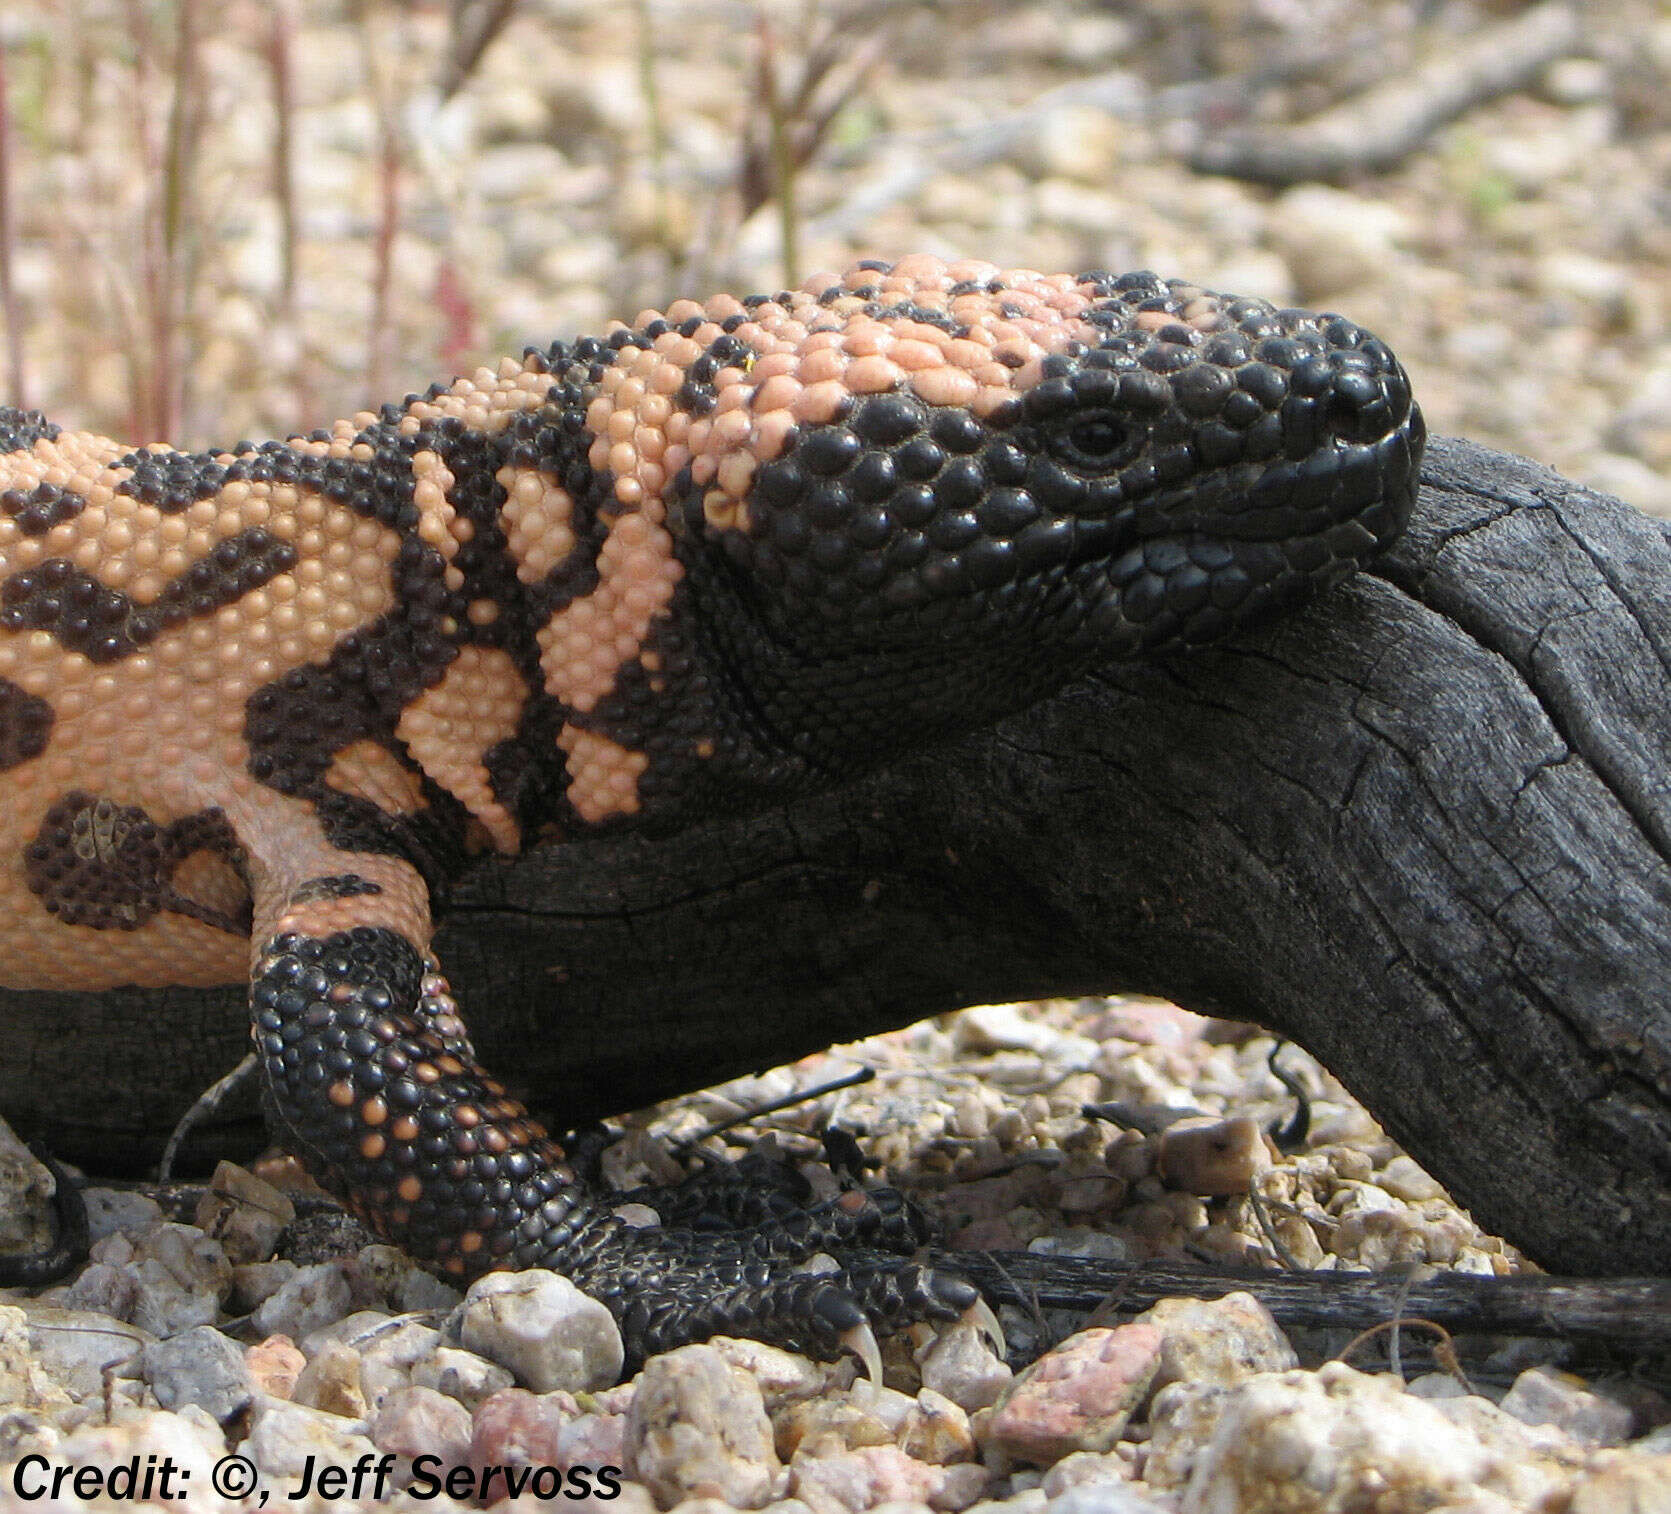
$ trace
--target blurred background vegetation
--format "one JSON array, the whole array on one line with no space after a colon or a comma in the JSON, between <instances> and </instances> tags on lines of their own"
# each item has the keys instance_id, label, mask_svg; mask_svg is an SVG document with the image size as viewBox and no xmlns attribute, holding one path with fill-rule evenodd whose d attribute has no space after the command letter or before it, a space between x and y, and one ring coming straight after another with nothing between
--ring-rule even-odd
<instances>
[{"instance_id":1,"label":"blurred background vegetation","mask_svg":"<svg viewBox=\"0 0 1671 1514\"><path fill-rule=\"evenodd\" d=\"M191 446L310 428L501 355L713 288L772 290L856 257L927 249L1046 269L1151 267L1220 288L1346 311L1387 338L1411 368L1433 427L1529 454L1651 509L1671 515L1671 22L1663 0L1524 5L1467 0L258 0L23 0L0 11L0 392L69 425Z\"/></svg>"}]
</instances>

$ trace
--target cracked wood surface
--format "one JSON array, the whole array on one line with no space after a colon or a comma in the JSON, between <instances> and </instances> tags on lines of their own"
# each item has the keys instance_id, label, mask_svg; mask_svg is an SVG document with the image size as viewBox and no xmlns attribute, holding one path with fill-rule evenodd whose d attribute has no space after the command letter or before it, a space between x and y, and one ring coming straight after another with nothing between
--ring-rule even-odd
<instances>
[{"instance_id":1,"label":"cracked wood surface","mask_svg":"<svg viewBox=\"0 0 1671 1514\"><path fill-rule=\"evenodd\" d=\"M438 944L487 1063L519 1070L540 1105L579 1122L961 1004L1131 989L1280 1029L1318 1055L1476 1217L1558 1272L1623 1274L1671 1271L1671 865L1671 548L1664 526L1524 460L1438 438L1411 533L1384 562L1298 616L1162 668L1113 667L988 733L779 811L724 819L675 837L590 840L487 866L461 884ZM232 989L103 995L4 992L0 1109L72 1157L108 1171L150 1155L186 1102L243 1054L242 992Z\"/></svg>"}]
</instances>

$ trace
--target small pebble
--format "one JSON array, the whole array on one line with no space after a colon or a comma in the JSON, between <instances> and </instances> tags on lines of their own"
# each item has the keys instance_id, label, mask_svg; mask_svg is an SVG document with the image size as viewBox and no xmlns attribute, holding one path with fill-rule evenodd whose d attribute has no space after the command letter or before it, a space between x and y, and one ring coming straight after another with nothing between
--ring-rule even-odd
<instances>
[{"instance_id":1,"label":"small pebble","mask_svg":"<svg viewBox=\"0 0 1671 1514\"><path fill-rule=\"evenodd\" d=\"M490 1273L473 1283L459 1312L458 1333L462 1345L509 1370L521 1384L540 1393L563 1388L575 1392L604 1388L618 1380L624 1357L619 1331L607 1309L578 1290L568 1279L539 1268L521 1273Z\"/></svg>"},{"instance_id":2,"label":"small pebble","mask_svg":"<svg viewBox=\"0 0 1671 1514\"><path fill-rule=\"evenodd\" d=\"M1259 1122L1245 1116L1204 1122L1182 1121L1167 1128L1159 1137L1156 1171L1167 1186L1192 1196L1229 1196L1247 1193L1257 1175L1271 1168L1271 1157Z\"/></svg>"},{"instance_id":3,"label":"small pebble","mask_svg":"<svg viewBox=\"0 0 1671 1514\"><path fill-rule=\"evenodd\" d=\"M216 1328L204 1324L164 1341L149 1344L141 1351L141 1369L161 1408L174 1409L189 1403L198 1405L224 1426L249 1407L255 1391L244 1350Z\"/></svg>"},{"instance_id":4,"label":"small pebble","mask_svg":"<svg viewBox=\"0 0 1671 1514\"><path fill-rule=\"evenodd\" d=\"M274 1335L245 1348L245 1362L253 1388L258 1392L274 1398L291 1398L297 1381L306 1364L306 1357L288 1336Z\"/></svg>"},{"instance_id":5,"label":"small pebble","mask_svg":"<svg viewBox=\"0 0 1671 1514\"><path fill-rule=\"evenodd\" d=\"M1162 1332L1151 1324L1131 1323L1115 1327L1087 1329L1060 1344L1024 1371L999 1400L987 1425L988 1442L1018 1460L1045 1466L1076 1450L1107 1451L1119 1438L1126 1424L1147 1394L1161 1361Z\"/></svg>"},{"instance_id":6,"label":"small pebble","mask_svg":"<svg viewBox=\"0 0 1671 1514\"><path fill-rule=\"evenodd\" d=\"M327 1341L310 1359L300 1374L289 1397L297 1404L349 1419L359 1420L368 1416L368 1404L361 1386L361 1355L355 1348L339 1341Z\"/></svg>"},{"instance_id":7,"label":"small pebble","mask_svg":"<svg viewBox=\"0 0 1671 1514\"><path fill-rule=\"evenodd\" d=\"M1161 1332L1162 1340L1159 1365L1153 1384L1158 1388L1177 1381L1231 1386L1259 1373L1284 1371L1299 1366L1295 1351L1267 1308L1247 1292L1233 1292L1217 1299L1165 1298L1139 1316L1136 1323L1149 1324Z\"/></svg>"},{"instance_id":8,"label":"small pebble","mask_svg":"<svg viewBox=\"0 0 1671 1514\"><path fill-rule=\"evenodd\" d=\"M393 1452L405 1462L403 1481L410 1478L410 1462L419 1455L430 1455L441 1459L435 1475L444 1477L448 1469L469 1464L473 1430L471 1413L455 1400L428 1388L409 1387L392 1391L371 1419L370 1436L380 1452Z\"/></svg>"},{"instance_id":9,"label":"small pebble","mask_svg":"<svg viewBox=\"0 0 1671 1514\"><path fill-rule=\"evenodd\" d=\"M223 1252L235 1264L267 1261L272 1255L281 1232L295 1217L295 1205L280 1190L229 1161L219 1162L194 1216L197 1226L220 1243Z\"/></svg>"},{"instance_id":10,"label":"small pebble","mask_svg":"<svg viewBox=\"0 0 1671 1514\"><path fill-rule=\"evenodd\" d=\"M252 1317L253 1326L262 1334L282 1333L296 1339L345 1317L353 1306L352 1292L341 1260L304 1265L282 1283L279 1289L257 1307Z\"/></svg>"},{"instance_id":11,"label":"small pebble","mask_svg":"<svg viewBox=\"0 0 1671 1514\"><path fill-rule=\"evenodd\" d=\"M1499 1403L1500 1410L1528 1424L1556 1426L1587 1446L1597 1447L1621 1445L1632 1436L1633 1412L1625 1405L1591 1391L1583 1379L1547 1366L1536 1366L1521 1373Z\"/></svg>"},{"instance_id":12,"label":"small pebble","mask_svg":"<svg viewBox=\"0 0 1671 1514\"><path fill-rule=\"evenodd\" d=\"M626 1425L627 1468L665 1508L691 1497L718 1497L739 1508L758 1508L779 1491L781 1467L760 1389L751 1378L706 1345L690 1345L651 1359L640 1374Z\"/></svg>"},{"instance_id":13,"label":"small pebble","mask_svg":"<svg viewBox=\"0 0 1671 1514\"><path fill-rule=\"evenodd\" d=\"M473 1352L446 1346L439 1346L412 1364L410 1379L412 1384L436 1390L458 1401L467 1409L473 1411L489 1397L515 1385L515 1378L511 1372Z\"/></svg>"}]
</instances>

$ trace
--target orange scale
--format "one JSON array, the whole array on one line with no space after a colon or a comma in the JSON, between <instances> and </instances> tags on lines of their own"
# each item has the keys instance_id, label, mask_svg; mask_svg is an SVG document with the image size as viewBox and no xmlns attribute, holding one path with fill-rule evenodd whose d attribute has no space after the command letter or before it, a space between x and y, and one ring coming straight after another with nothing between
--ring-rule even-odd
<instances>
[{"instance_id":1,"label":"orange scale","mask_svg":"<svg viewBox=\"0 0 1671 1514\"><path fill-rule=\"evenodd\" d=\"M749 372L750 380L758 386L778 377L791 374L794 370L798 355L787 349L775 349L763 353L757 357Z\"/></svg>"},{"instance_id":2,"label":"orange scale","mask_svg":"<svg viewBox=\"0 0 1671 1514\"><path fill-rule=\"evenodd\" d=\"M757 415L782 409L790 405L801 388L801 382L790 373L780 370L769 375L755 387L751 403Z\"/></svg>"},{"instance_id":3,"label":"orange scale","mask_svg":"<svg viewBox=\"0 0 1671 1514\"><path fill-rule=\"evenodd\" d=\"M787 406L757 417L754 438L754 452L763 461L769 461L780 455L796 427L796 420L791 407Z\"/></svg>"},{"instance_id":4,"label":"orange scale","mask_svg":"<svg viewBox=\"0 0 1671 1514\"><path fill-rule=\"evenodd\" d=\"M832 347L822 347L809 350L799 363L797 376L804 387L839 379L846 369L847 359L844 354Z\"/></svg>"},{"instance_id":5,"label":"orange scale","mask_svg":"<svg viewBox=\"0 0 1671 1514\"><path fill-rule=\"evenodd\" d=\"M974 377L962 369L946 363L911 374L909 387L928 404L943 407L962 407L974 404L980 388Z\"/></svg>"},{"instance_id":6,"label":"orange scale","mask_svg":"<svg viewBox=\"0 0 1671 1514\"><path fill-rule=\"evenodd\" d=\"M946 350L940 346L923 341L911 339L896 342L890 355L894 363L910 373L942 365L946 360Z\"/></svg>"},{"instance_id":7,"label":"orange scale","mask_svg":"<svg viewBox=\"0 0 1671 1514\"><path fill-rule=\"evenodd\" d=\"M726 458L720 465L717 475L718 485L728 493L740 499L745 496L752 482L757 465L756 457L746 452L737 452Z\"/></svg>"},{"instance_id":8,"label":"orange scale","mask_svg":"<svg viewBox=\"0 0 1671 1514\"><path fill-rule=\"evenodd\" d=\"M854 357L877 355L885 355L893 344L893 334L886 325L879 321L862 319L855 322L853 328L841 341L841 350Z\"/></svg>"},{"instance_id":9,"label":"orange scale","mask_svg":"<svg viewBox=\"0 0 1671 1514\"><path fill-rule=\"evenodd\" d=\"M898 387L903 380L908 363L891 361L886 357L878 355L867 355L856 358L849 366L845 375L847 385L854 393L865 394L888 392Z\"/></svg>"},{"instance_id":10,"label":"orange scale","mask_svg":"<svg viewBox=\"0 0 1671 1514\"><path fill-rule=\"evenodd\" d=\"M665 360L682 368L688 367L700 355L701 349L697 343L676 331L667 331L654 340L654 348Z\"/></svg>"},{"instance_id":11,"label":"orange scale","mask_svg":"<svg viewBox=\"0 0 1671 1514\"><path fill-rule=\"evenodd\" d=\"M985 359L997 340L981 324L965 323L966 331L948 342L946 351L949 358L966 366Z\"/></svg>"},{"instance_id":12,"label":"orange scale","mask_svg":"<svg viewBox=\"0 0 1671 1514\"><path fill-rule=\"evenodd\" d=\"M744 444L748 439L753 422L746 410L733 408L715 415L710 436L710 446L717 451L725 451Z\"/></svg>"}]
</instances>

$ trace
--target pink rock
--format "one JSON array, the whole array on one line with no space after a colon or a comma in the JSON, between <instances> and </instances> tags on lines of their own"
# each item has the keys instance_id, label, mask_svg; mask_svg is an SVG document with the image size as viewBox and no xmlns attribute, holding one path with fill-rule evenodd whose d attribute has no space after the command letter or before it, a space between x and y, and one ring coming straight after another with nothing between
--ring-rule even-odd
<instances>
[{"instance_id":1,"label":"pink rock","mask_svg":"<svg viewBox=\"0 0 1671 1514\"><path fill-rule=\"evenodd\" d=\"M276 1398L289 1399L293 1394L298 1377L306 1365L306 1358L288 1336L277 1333L245 1349L245 1360L253 1386L259 1391Z\"/></svg>"},{"instance_id":2,"label":"pink rock","mask_svg":"<svg viewBox=\"0 0 1671 1514\"><path fill-rule=\"evenodd\" d=\"M986 1441L1017 1459L1048 1466L1073 1451L1108 1451L1119 1439L1128 1419L1147 1393L1159 1366L1163 1333L1152 1325L1131 1323L1112 1328L1089 1329L1073 1336L1029 1367L999 1400L986 1427Z\"/></svg>"},{"instance_id":3,"label":"pink rock","mask_svg":"<svg viewBox=\"0 0 1671 1514\"><path fill-rule=\"evenodd\" d=\"M489 1465L554 1465L559 1451L559 1435L566 1423L580 1413L573 1395L561 1391L540 1395L516 1387L494 1394L477 1408L473 1421L469 1463L479 1471Z\"/></svg>"},{"instance_id":4,"label":"pink rock","mask_svg":"<svg viewBox=\"0 0 1671 1514\"><path fill-rule=\"evenodd\" d=\"M941 1491L947 1470L914 1460L896 1446L869 1446L832 1456L799 1458L792 1464L793 1478L790 1496L801 1499L818 1514L844 1514L894 1502L927 1503Z\"/></svg>"},{"instance_id":5,"label":"pink rock","mask_svg":"<svg viewBox=\"0 0 1671 1514\"><path fill-rule=\"evenodd\" d=\"M1119 1039L1159 1047L1181 1047L1201 1040L1213 1021L1160 1001L1124 1001L1111 1003L1090 1025L1085 1034L1097 1040Z\"/></svg>"},{"instance_id":6,"label":"pink rock","mask_svg":"<svg viewBox=\"0 0 1671 1514\"><path fill-rule=\"evenodd\" d=\"M441 1457L440 1472L469 1463L473 1443L471 1414L459 1402L427 1387L395 1388L387 1396L371 1421L371 1438L380 1451L392 1452L407 1462L422 1454Z\"/></svg>"}]
</instances>

